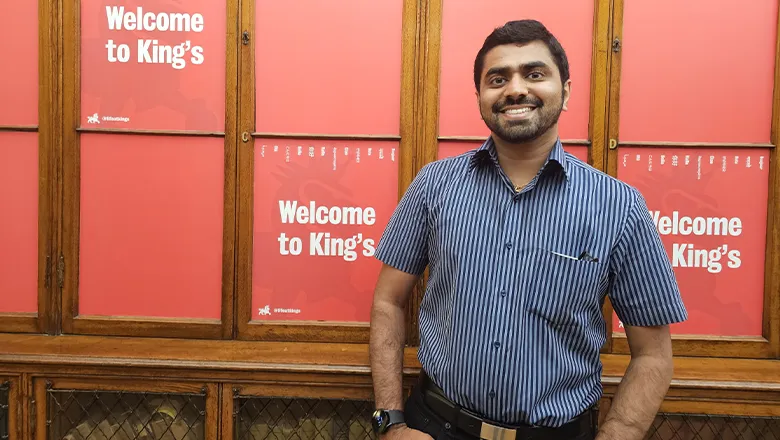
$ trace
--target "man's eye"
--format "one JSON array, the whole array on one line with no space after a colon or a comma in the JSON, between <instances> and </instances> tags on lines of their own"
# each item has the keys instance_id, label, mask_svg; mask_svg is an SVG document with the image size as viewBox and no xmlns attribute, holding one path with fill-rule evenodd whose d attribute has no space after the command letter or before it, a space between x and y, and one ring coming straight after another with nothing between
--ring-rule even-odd
<instances>
[{"instance_id":1,"label":"man's eye","mask_svg":"<svg viewBox=\"0 0 780 440\"><path fill-rule=\"evenodd\" d=\"M495 78L490 82L493 84L498 85L504 82L506 80L503 78Z\"/></svg>"},{"instance_id":2,"label":"man's eye","mask_svg":"<svg viewBox=\"0 0 780 440\"><path fill-rule=\"evenodd\" d=\"M529 75L529 77L533 79L541 79L543 76L544 75L540 72L534 72Z\"/></svg>"}]
</instances>

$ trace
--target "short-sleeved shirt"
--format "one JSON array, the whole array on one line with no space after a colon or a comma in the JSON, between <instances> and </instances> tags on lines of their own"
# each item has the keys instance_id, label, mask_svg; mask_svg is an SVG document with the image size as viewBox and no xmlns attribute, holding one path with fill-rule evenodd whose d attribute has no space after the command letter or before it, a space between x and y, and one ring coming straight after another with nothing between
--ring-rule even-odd
<instances>
[{"instance_id":1,"label":"short-sleeved shirt","mask_svg":"<svg viewBox=\"0 0 780 440\"><path fill-rule=\"evenodd\" d=\"M560 426L596 403L602 395L600 349L607 338L602 306L607 293L618 317L628 326L651 326L669 324L688 319L668 256L641 194L634 188L586 164L564 150L558 139L542 168L529 184L517 191L499 165L494 144L490 137L478 150L429 163L419 172L396 208L379 243L376 257L387 265L418 276L428 267L429 277L419 312L420 345L418 356L424 371L458 404L496 422Z\"/></svg>"}]
</instances>

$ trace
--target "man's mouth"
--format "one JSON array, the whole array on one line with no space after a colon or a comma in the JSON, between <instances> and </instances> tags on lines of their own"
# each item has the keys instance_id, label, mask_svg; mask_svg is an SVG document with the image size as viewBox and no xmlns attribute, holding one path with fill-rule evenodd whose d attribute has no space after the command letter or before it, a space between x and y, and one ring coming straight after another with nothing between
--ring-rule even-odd
<instances>
[{"instance_id":1,"label":"man's mouth","mask_svg":"<svg viewBox=\"0 0 780 440\"><path fill-rule=\"evenodd\" d=\"M537 107L511 107L513 108L508 108L501 111L501 113L505 115L508 119L523 119L529 116Z\"/></svg>"}]
</instances>

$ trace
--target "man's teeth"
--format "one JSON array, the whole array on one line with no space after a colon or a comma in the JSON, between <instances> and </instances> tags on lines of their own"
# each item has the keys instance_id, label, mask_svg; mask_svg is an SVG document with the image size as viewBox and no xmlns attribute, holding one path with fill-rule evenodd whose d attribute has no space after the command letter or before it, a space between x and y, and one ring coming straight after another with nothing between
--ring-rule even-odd
<instances>
[{"instance_id":1,"label":"man's teeth","mask_svg":"<svg viewBox=\"0 0 780 440\"><path fill-rule=\"evenodd\" d=\"M509 109L504 112L511 115L516 115L525 113L529 112L534 109L530 108L522 108L518 109Z\"/></svg>"}]
</instances>

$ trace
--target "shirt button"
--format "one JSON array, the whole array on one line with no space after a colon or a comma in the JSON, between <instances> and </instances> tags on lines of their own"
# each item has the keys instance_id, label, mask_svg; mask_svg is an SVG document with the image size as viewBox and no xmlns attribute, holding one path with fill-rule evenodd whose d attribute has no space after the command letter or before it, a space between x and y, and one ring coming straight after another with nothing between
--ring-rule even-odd
<instances>
[{"instance_id":1,"label":"shirt button","mask_svg":"<svg viewBox=\"0 0 780 440\"><path fill-rule=\"evenodd\" d=\"M506 290L502 290L500 293L502 297L506 297Z\"/></svg>"},{"instance_id":2,"label":"shirt button","mask_svg":"<svg viewBox=\"0 0 780 440\"><path fill-rule=\"evenodd\" d=\"M512 244L511 242L507 242L505 245L506 249L510 249L512 248Z\"/></svg>"},{"instance_id":3,"label":"shirt button","mask_svg":"<svg viewBox=\"0 0 780 440\"><path fill-rule=\"evenodd\" d=\"M492 390L489 393L489 397L492 398L494 398L496 393L494 392L496 391Z\"/></svg>"},{"instance_id":4,"label":"shirt button","mask_svg":"<svg viewBox=\"0 0 780 440\"><path fill-rule=\"evenodd\" d=\"M495 348L499 348L500 346L500 342L496 341L495 343L494 341L494 346Z\"/></svg>"}]
</instances>

